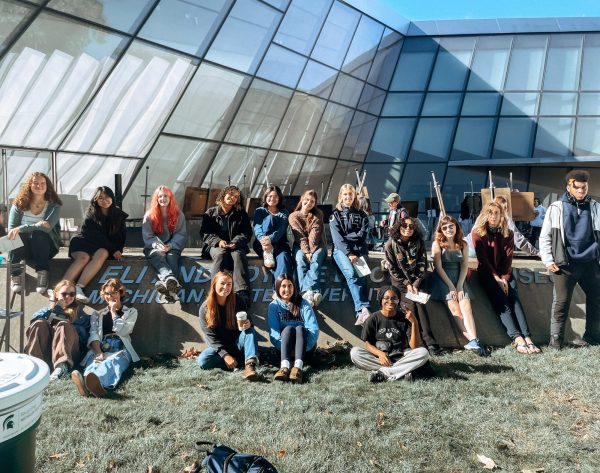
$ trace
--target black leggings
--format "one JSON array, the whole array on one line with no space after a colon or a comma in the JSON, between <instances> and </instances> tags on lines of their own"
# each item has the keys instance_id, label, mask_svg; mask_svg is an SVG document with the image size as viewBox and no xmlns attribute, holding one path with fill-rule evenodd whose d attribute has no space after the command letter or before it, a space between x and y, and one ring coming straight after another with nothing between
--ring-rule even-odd
<instances>
[{"instance_id":1,"label":"black leggings","mask_svg":"<svg viewBox=\"0 0 600 473\"><path fill-rule=\"evenodd\" d=\"M299 325L297 326L286 326L281 333L281 362L286 360L291 362L291 356L293 351L294 360L304 360L306 344L305 335L305 328Z\"/></svg>"}]
</instances>

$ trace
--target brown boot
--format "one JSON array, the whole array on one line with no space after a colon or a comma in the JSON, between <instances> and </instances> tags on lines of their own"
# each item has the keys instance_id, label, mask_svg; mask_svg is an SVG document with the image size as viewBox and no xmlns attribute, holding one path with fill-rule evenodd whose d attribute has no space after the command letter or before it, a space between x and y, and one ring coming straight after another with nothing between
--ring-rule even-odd
<instances>
[{"instance_id":1,"label":"brown boot","mask_svg":"<svg viewBox=\"0 0 600 473\"><path fill-rule=\"evenodd\" d=\"M276 372L274 376L274 380L279 381L289 381L290 369L286 367L282 367Z\"/></svg>"},{"instance_id":2,"label":"brown boot","mask_svg":"<svg viewBox=\"0 0 600 473\"><path fill-rule=\"evenodd\" d=\"M107 392L101 384L100 380L99 380L98 376L93 373L88 373L85 377L85 386L90 393L95 397L102 398L106 397Z\"/></svg>"},{"instance_id":3,"label":"brown boot","mask_svg":"<svg viewBox=\"0 0 600 473\"><path fill-rule=\"evenodd\" d=\"M256 371L256 362L253 360L249 360L251 361L246 362L243 374L243 378L248 381L257 381L258 379L258 375Z\"/></svg>"},{"instance_id":4,"label":"brown boot","mask_svg":"<svg viewBox=\"0 0 600 473\"><path fill-rule=\"evenodd\" d=\"M290 381L293 383L301 384L303 381L303 374L302 369L295 367L294 366L291 370L289 377Z\"/></svg>"}]
</instances>

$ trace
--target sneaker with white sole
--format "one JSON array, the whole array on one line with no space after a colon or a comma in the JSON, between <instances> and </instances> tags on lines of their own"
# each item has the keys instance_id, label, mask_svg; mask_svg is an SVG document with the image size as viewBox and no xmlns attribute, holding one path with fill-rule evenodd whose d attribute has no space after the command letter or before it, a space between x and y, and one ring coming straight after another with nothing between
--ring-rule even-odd
<instances>
[{"instance_id":1,"label":"sneaker with white sole","mask_svg":"<svg viewBox=\"0 0 600 473\"><path fill-rule=\"evenodd\" d=\"M313 305L315 308L319 306L322 300L322 294L319 292L313 292Z\"/></svg>"},{"instance_id":2,"label":"sneaker with white sole","mask_svg":"<svg viewBox=\"0 0 600 473\"><path fill-rule=\"evenodd\" d=\"M23 289L22 285L23 281L23 277L22 273L17 275L12 275L11 278L11 291L14 293L20 293Z\"/></svg>"},{"instance_id":3,"label":"sneaker with white sole","mask_svg":"<svg viewBox=\"0 0 600 473\"><path fill-rule=\"evenodd\" d=\"M155 283L155 287L157 291L161 294L165 294L165 295L169 293L169 291L166 286L165 282L159 279L157 279Z\"/></svg>"},{"instance_id":4,"label":"sneaker with white sole","mask_svg":"<svg viewBox=\"0 0 600 473\"><path fill-rule=\"evenodd\" d=\"M311 307L314 306L314 296L312 291L310 289L309 291L305 291L302 295L302 298L308 302L311 306Z\"/></svg>"},{"instance_id":5,"label":"sneaker with white sole","mask_svg":"<svg viewBox=\"0 0 600 473\"><path fill-rule=\"evenodd\" d=\"M356 326L362 326L371 315L371 313L368 308L369 307L364 307L358 312L357 313L357 319L355 323Z\"/></svg>"},{"instance_id":6,"label":"sneaker with white sole","mask_svg":"<svg viewBox=\"0 0 600 473\"><path fill-rule=\"evenodd\" d=\"M53 371L50 376L50 381L53 381L64 378L69 374L69 366L67 363L63 362L56 365L55 369Z\"/></svg>"},{"instance_id":7,"label":"sneaker with white sole","mask_svg":"<svg viewBox=\"0 0 600 473\"><path fill-rule=\"evenodd\" d=\"M370 383L379 383L387 381L387 376L382 372L378 370L377 371L373 371L369 373L369 377L368 378Z\"/></svg>"},{"instance_id":8,"label":"sneaker with white sole","mask_svg":"<svg viewBox=\"0 0 600 473\"><path fill-rule=\"evenodd\" d=\"M176 293L180 286L180 285L177 279L173 276L168 276L164 282L165 286L170 293Z\"/></svg>"},{"instance_id":9,"label":"sneaker with white sole","mask_svg":"<svg viewBox=\"0 0 600 473\"><path fill-rule=\"evenodd\" d=\"M266 268L271 269L275 268L276 267L276 263L272 252L267 252L266 250L263 254L263 263Z\"/></svg>"},{"instance_id":10,"label":"sneaker with white sole","mask_svg":"<svg viewBox=\"0 0 600 473\"><path fill-rule=\"evenodd\" d=\"M46 270L41 270L37 272L37 277L36 292L40 294L45 294L48 288L48 271Z\"/></svg>"},{"instance_id":11,"label":"sneaker with white sole","mask_svg":"<svg viewBox=\"0 0 600 473\"><path fill-rule=\"evenodd\" d=\"M85 304L89 303L89 299L85 294L82 287L78 284L76 286L76 297L75 295L76 300L80 302Z\"/></svg>"}]
</instances>

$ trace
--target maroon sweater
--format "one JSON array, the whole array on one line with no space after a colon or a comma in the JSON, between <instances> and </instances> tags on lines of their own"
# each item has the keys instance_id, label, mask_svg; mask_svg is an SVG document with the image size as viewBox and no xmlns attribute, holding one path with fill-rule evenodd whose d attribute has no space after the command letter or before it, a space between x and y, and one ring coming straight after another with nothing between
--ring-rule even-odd
<instances>
[{"instance_id":1,"label":"maroon sweater","mask_svg":"<svg viewBox=\"0 0 600 473\"><path fill-rule=\"evenodd\" d=\"M475 230L472 233L472 239L478 261L478 272L482 272L492 276L498 276L508 282L512 273L512 263L514 248L514 235L512 230L506 238L499 232L495 234L488 233L484 236L480 236Z\"/></svg>"}]
</instances>

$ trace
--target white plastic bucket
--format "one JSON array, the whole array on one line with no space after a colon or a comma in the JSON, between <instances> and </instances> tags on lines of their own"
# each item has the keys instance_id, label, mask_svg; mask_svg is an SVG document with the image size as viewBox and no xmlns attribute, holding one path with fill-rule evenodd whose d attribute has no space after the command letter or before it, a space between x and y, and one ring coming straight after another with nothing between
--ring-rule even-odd
<instances>
[{"instance_id":1,"label":"white plastic bucket","mask_svg":"<svg viewBox=\"0 0 600 473\"><path fill-rule=\"evenodd\" d=\"M0 353L0 472L23 473L33 472L35 467L35 457L36 429L39 423L42 410L42 393L49 381L49 369L44 361L27 355L15 353Z\"/></svg>"}]
</instances>

